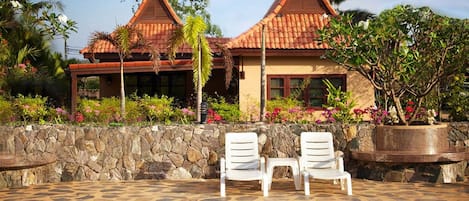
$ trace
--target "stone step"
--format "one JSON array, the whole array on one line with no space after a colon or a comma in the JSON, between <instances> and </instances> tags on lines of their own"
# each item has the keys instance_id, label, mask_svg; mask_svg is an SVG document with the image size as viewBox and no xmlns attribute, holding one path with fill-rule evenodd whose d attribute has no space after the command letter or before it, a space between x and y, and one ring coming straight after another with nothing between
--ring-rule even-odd
<instances>
[{"instance_id":1,"label":"stone step","mask_svg":"<svg viewBox=\"0 0 469 201\"><path fill-rule=\"evenodd\" d=\"M451 147L445 151L441 151L437 153L424 153L412 151L356 151L352 150L351 155L353 159L364 161L384 162L401 163L422 163L445 162L457 162L467 160L469 160L469 148L461 148Z\"/></svg>"}]
</instances>

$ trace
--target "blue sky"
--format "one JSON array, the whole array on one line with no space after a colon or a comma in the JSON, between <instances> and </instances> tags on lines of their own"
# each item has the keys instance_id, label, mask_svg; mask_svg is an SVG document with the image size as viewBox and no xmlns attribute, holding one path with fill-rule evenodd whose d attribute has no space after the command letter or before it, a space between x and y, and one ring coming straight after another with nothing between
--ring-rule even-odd
<instances>
[{"instance_id":1,"label":"blue sky","mask_svg":"<svg viewBox=\"0 0 469 201\"><path fill-rule=\"evenodd\" d=\"M86 46L88 40L92 32L97 31L111 32L117 25L121 25L127 23L133 15L132 10L135 0L126 0L124 3L119 0L60 0L65 6L64 14L78 23L78 33L72 33L68 43L71 48L80 49ZM210 0L209 11L212 17L212 22L220 26L223 32L226 37L235 37L248 29L262 18L274 0ZM357 8L364 9L377 14L383 10L392 8L396 5L401 4L411 4L415 6L429 6L435 11L443 15L460 18L469 18L469 0L385 0L348 0L341 5L340 9ZM57 40L53 43L57 50L61 51L63 48L63 41ZM70 57L83 58L78 54L71 54Z\"/></svg>"}]
</instances>

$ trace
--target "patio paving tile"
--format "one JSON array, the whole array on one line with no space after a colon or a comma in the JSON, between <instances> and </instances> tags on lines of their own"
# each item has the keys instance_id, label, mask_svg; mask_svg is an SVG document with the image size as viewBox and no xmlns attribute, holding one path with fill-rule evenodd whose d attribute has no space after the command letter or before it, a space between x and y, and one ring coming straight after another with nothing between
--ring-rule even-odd
<instances>
[{"instance_id":1,"label":"patio paving tile","mask_svg":"<svg viewBox=\"0 0 469 201\"><path fill-rule=\"evenodd\" d=\"M353 179L353 196L347 196L345 191L341 191L339 185L334 185L328 181L314 180L310 182L311 188L311 193L310 197L304 196L304 191L296 191L292 179L275 179L272 184L272 188L269 192L269 197L263 197L258 182L241 182L227 181L227 198L219 198L219 180L215 179L209 180L148 180L105 182L66 182L35 185L23 188L5 189L0 189L0 200L10 201L27 200L52 200L56 201L81 200L102 200L145 201L149 200L162 201L189 200L214 201L231 200L235 201L254 200L266 200L270 201L285 200L325 200L329 201L344 200L357 201L368 200L377 201L400 200L430 201L447 200L469 200L469 181L450 184L412 183L384 182L357 179Z\"/></svg>"}]
</instances>

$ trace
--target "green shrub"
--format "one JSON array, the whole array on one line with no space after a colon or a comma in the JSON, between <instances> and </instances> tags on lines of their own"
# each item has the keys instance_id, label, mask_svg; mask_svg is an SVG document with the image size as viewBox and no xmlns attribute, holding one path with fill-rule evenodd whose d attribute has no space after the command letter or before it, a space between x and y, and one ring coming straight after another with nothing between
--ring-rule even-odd
<instances>
[{"instance_id":1,"label":"green shrub","mask_svg":"<svg viewBox=\"0 0 469 201\"><path fill-rule=\"evenodd\" d=\"M327 104L323 105L324 108L326 108L326 114L328 114L325 119L331 119L331 117L336 121L344 123L352 123L360 120L354 118L354 114L352 112L353 107L356 105L353 99L350 91L345 92L341 90L340 86L336 88L328 79L322 80L327 87L328 94L327 99Z\"/></svg>"},{"instance_id":2,"label":"green shrub","mask_svg":"<svg viewBox=\"0 0 469 201\"><path fill-rule=\"evenodd\" d=\"M121 122L120 109L120 100L114 96L110 98L104 98L100 101L96 100L84 99L80 100L79 106L77 111L81 113L84 118L84 122L92 122L97 123L108 124L112 122Z\"/></svg>"},{"instance_id":3,"label":"green shrub","mask_svg":"<svg viewBox=\"0 0 469 201\"><path fill-rule=\"evenodd\" d=\"M295 98L291 97L284 98L277 98L272 100L268 100L266 106L266 112L265 117L267 121L271 123L292 122L298 122L302 121L303 117L303 102Z\"/></svg>"},{"instance_id":4,"label":"green shrub","mask_svg":"<svg viewBox=\"0 0 469 201\"><path fill-rule=\"evenodd\" d=\"M449 91L444 94L444 101L447 105L446 106L450 114L451 120L456 121L465 121L469 120L469 88L465 88L464 83L466 79L464 73L462 73L455 76L449 86Z\"/></svg>"},{"instance_id":5,"label":"green shrub","mask_svg":"<svg viewBox=\"0 0 469 201\"><path fill-rule=\"evenodd\" d=\"M209 105L209 107L219 115L221 116L224 121L229 122L238 122L240 119L240 115L241 113L239 109L239 105L235 104L227 103L224 97L220 97L216 98L207 98L207 101Z\"/></svg>"},{"instance_id":6,"label":"green shrub","mask_svg":"<svg viewBox=\"0 0 469 201\"><path fill-rule=\"evenodd\" d=\"M20 117L23 122L35 122L44 123L49 114L49 111L47 107L46 108L47 97L43 97L39 95L37 95L33 97L28 95L29 96L23 96L20 93L14 101L15 110L16 112Z\"/></svg>"},{"instance_id":7,"label":"green shrub","mask_svg":"<svg viewBox=\"0 0 469 201\"><path fill-rule=\"evenodd\" d=\"M141 108L138 102L134 100L130 99L126 99L126 117L125 119L126 123L135 123L140 122L144 119L144 115L142 115L142 113L140 109Z\"/></svg>"},{"instance_id":8,"label":"green shrub","mask_svg":"<svg viewBox=\"0 0 469 201\"><path fill-rule=\"evenodd\" d=\"M11 102L0 96L0 123L6 123L11 122L15 120L15 116L14 107L11 103Z\"/></svg>"},{"instance_id":9,"label":"green shrub","mask_svg":"<svg viewBox=\"0 0 469 201\"><path fill-rule=\"evenodd\" d=\"M149 120L151 124L152 123L156 121L163 122L167 124L171 123L171 119L174 117L175 113L171 105L172 105L174 98L165 96L157 97L158 96L151 97L147 95L144 95L140 100L139 102L142 109L142 114Z\"/></svg>"}]
</instances>

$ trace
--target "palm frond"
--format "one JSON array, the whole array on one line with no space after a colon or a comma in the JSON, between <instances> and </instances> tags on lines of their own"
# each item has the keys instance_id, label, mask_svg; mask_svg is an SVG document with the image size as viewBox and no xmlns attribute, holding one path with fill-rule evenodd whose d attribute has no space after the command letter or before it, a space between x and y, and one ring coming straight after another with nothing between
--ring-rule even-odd
<instances>
[{"instance_id":1,"label":"palm frond","mask_svg":"<svg viewBox=\"0 0 469 201\"><path fill-rule=\"evenodd\" d=\"M184 37L183 27L178 27L173 33L170 37L169 41L168 42L168 46L167 51L168 59L172 62L175 60L177 49L183 45L185 40Z\"/></svg>"},{"instance_id":2,"label":"palm frond","mask_svg":"<svg viewBox=\"0 0 469 201\"><path fill-rule=\"evenodd\" d=\"M97 44L101 41L106 41L117 47L117 42L112 36L112 35L106 32L94 32L90 38L88 45L89 50L92 55L93 59L94 58Z\"/></svg>"},{"instance_id":3,"label":"palm frond","mask_svg":"<svg viewBox=\"0 0 469 201\"><path fill-rule=\"evenodd\" d=\"M194 16L189 16L187 19L186 23L184 26L184 37L189 45L193 48L197 48L198 41L199 39L199 35L204 34L207 27L202 17L198 16L192 17Z\"/></svg>"},{"instance_id":4,"label":"palm frond","mask_svg":"<svg viewBox=\"0 0 469 201\"><path fill-rule=\"evenodd\" d=\"M233 58L231 52L227 47L222 44L218 43L216 43L217 49L218 47L221 51L223 55L225 71L225 88L228 89L232 78L232 74L234 63Z\"/></svg>"},{"instance_id":5,"label":"palm frond","mask_svg":"<svg viewBox=\"0 0 469 201\"><path fill-rule=\"evenodd\" d=\"M134 44L137 45L131 48L134 49L141 49L143 50L142 55L144 52L148 52L150 55L150 61L152 61L152 65L153 71L157 74L158 74L160 65L160 53L158 49L154 48L154 47L150 41L145 41L147 40L140 41L139 39L139 42Z\"/></svg>"},{"instance_id":6,"label":"palm frond","mask_svg":"<svg viewBox=\"0 0 469 201\"><path fill-rule=\"evenodd\" d=\"M24 62L24 61L28 56L34 58L39 54L39 50L33 47L28 47L30 46L26 45L18 51L17 59L16 64L20 64Z\"/></svg>"}]
</instances>

